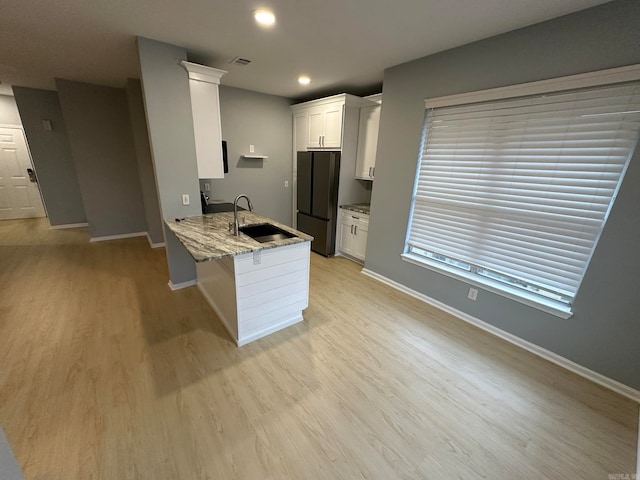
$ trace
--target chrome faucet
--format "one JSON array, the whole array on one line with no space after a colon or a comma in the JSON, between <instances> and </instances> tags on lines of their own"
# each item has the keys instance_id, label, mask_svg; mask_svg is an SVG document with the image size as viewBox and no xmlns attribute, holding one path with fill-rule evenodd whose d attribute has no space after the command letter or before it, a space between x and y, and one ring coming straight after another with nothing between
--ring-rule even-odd
<instances>
[{"instance_id":1,"label":"chrome faucet","mask_svg":"<svg viewBox=\"0 0 640 480\"><path fill-rule=\"evenodd\" d=\"M238 208L238 203L239 199L244 197L247 201L249 211L253 211L253 206L251 201L246 194L240 194L235 198L234 203L234 222L232 227L234 236L238 236L239 235Z\"/></svg>"}]
</instances>

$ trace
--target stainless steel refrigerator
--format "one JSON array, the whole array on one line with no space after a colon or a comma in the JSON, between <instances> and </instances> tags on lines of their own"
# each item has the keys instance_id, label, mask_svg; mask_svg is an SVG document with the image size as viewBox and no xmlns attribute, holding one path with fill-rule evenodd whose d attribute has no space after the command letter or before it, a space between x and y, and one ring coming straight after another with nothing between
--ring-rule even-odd
<instances>
[{"instance_id":1,"label":"stainless steel refrigerator","mask_svg":"<svg viewBox=\"0 0 640 480\"><path fill-rule=\"evenodd\" d=\"M338 188L340 165L340 152L297 152L297 229L314 237L310 248L314 251L325 256L332 256L335 252L335 242L337 215Z\"/></svg>"}]
</instances>

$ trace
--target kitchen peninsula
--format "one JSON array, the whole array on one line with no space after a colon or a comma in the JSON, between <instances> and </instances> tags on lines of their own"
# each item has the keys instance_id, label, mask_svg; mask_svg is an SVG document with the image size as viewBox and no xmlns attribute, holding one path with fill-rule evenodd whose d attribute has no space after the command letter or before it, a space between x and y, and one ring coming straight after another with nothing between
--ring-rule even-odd
<instances>
[{"instance_id":1,"label":"kitchen peninsula","mask_svg":"<svg viewBox=\"0 0 640 480\"><path fill-rule=\"evenodd\" d=\"M266 236L253 238L243 232L236 236L228 229L234 220L233 212L228 212L188 217L183 219L165 220L168 226L184 246L196 262L198 288L216 313L238 346L243 345L303 320L302 312L308 305L310 246L313 237L249 211L239 213L243 229L264 225L274 227L281 232L272 238Z\"/></svg>"}]
</instances>

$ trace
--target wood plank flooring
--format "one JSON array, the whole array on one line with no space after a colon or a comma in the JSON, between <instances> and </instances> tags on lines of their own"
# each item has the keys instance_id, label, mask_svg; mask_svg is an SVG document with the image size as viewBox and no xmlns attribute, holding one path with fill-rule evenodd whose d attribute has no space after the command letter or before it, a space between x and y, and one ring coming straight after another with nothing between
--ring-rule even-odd
<instances>
[{"instance_id":1,"label":"wood plank flooring","mask_svg":"<svg viewBox=\"0 0 640 480\"><path fill-rule=\"evenodd\" d=\"M144 237L92 244L85 229L49 230L46 220L0 221L0 422L27 479L224 479L607 479L609 474L633 474L636 464L639 405L360 274L360 266L345 259L312 256L310 303L302 323L238 349L195 287L170 292L164 250L152 250Z\"/></svg>"}]
</instances>

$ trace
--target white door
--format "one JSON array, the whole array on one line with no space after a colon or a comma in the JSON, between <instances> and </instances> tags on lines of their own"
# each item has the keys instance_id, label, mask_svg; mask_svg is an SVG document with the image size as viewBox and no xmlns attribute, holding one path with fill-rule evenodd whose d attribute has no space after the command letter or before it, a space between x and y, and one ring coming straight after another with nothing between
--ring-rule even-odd
<instances>
[{"instance_id":1,"label":"white door","mask_svg":"<svg viewBox=\"0 0 640 480\"><path fill-rule=\"evenodd\" d=\"M45 217L45 212L37 183L31 180L29 172L31 172L35 181L35 174L22 130L18 128L12 128L0 127L0 220L41 217Z\"/></svg>"}]
</instances>

